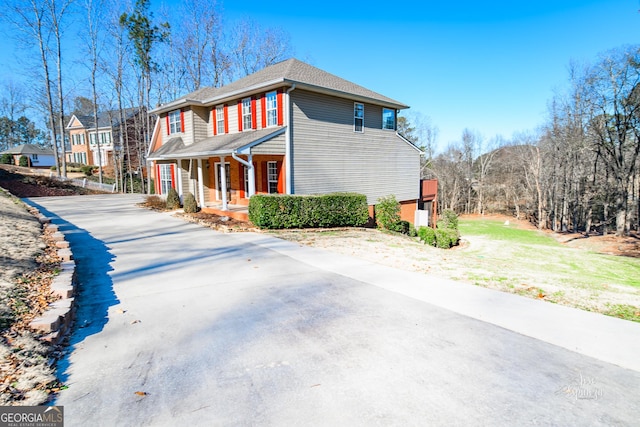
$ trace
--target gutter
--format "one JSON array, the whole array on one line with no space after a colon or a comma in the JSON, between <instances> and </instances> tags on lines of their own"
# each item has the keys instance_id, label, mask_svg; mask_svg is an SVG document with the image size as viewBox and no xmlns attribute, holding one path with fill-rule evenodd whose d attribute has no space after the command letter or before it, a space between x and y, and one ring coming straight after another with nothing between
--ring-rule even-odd
<instances>
[{"instance_id":1,"label":"gutter","mask_svg":"<svg viewBox=\"0 0 640 427\"><path fill-rule=\"evenodd\" d=\"M255 174L253 169L253 165L251 159L251 154L248 154L248 162L238 156L234 150L231 153L232 158L245 166L248 170L248 184L249 186L248 193L249 198L255 194Z\"/></svg>"},{"instance_id":2,"label":"gutter","mask_svg":"<svg viewBox=\"0 0 640 427\"><path fill-rule=\"evenodd\" d=\"M296 82L286 91L285 107L286 111L285 145L285 194L293 194L293 182L292 169L293 165L292 158L292 150L291 127L291 116L292 118L291 109L290 94L296 87Z\"/></svg>"}]
</instances>

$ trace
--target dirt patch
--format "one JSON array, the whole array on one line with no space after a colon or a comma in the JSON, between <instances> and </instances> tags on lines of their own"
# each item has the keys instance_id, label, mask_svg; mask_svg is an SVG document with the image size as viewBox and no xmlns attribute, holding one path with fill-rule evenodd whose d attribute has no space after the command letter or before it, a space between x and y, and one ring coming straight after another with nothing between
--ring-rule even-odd
<instances>
[{"instance_id":1,"label":"dirt patch","mask_svg":"<svg viewBox=\"0 0 640 427\"><path fill-rule=\"evenodd\" d=\"M5 189L18 198L34 197L63 196L94 194L98 192L88 189L79 187L44 176L26 174L20 172L18 168L3 166L0 170L0 187Z\"/></svg>"}]
</instances>

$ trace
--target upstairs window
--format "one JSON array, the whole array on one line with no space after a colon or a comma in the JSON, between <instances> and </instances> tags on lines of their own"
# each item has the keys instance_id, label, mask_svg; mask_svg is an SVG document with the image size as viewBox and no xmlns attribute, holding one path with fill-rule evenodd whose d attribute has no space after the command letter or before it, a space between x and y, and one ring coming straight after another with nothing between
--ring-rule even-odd
<instances>
[{"instance_id":1,"label":"upstairs window","mask_svg":"<svg viewBox=\"0 0 640 427\"><path fill-rule=\"evenodd\" d=\"M176 110L168 113L168 133L171 134L178 133L182 132L181 113L181 110Z\"/></svg>"},{"instance_id":2,"label":"upstairs window","mask_svg":"<svg viewBox=\"0 0 640 427\"><path fill-rule=\"evenodd\" d=\"M217 134L221 134L225 133L225 122L224 111L224 107L225 106L221 105L216 107L216 130Z\"/></svg>"},{"instance_id":3,"label":"upstairs window","mask_svg":"<svg viewBox=\"0 0 640 427\"><path fill-rule=\"evenodd\" d=\"M382 128L386 130L395 130L395 110L391 109L383 108L382 113Z\"/></svg>"},{"instance_id":4,"label":"upstairs window","mask_svg":"<svg viewBox=\"0 0 640 427\"><path fill-rule=\"evenodd\" d=\"M246 98L242 100L242 118L243 130L252 129L252 105L251 98Z\"/></svg>"},{"instance_id":5,"label":"upstairs window","mask_svg":"<svg viewBox=\"0 0 640 427\"><path fill-rule=\"evenodd\" d=\"M276 91L266 93L266 109L267 127L272 126L277 126L277 95Z\"/></svg>"},{"instance_id":6,"label":"upstairs window","mask_svg":"<svg viewBox=\"0 0 640 427\"><path fill-rule=\"evenodd\" d=\"M354 132L363 132L364 122L364 104L360 103L354 103Z\"/></svg>"}]
</instances>

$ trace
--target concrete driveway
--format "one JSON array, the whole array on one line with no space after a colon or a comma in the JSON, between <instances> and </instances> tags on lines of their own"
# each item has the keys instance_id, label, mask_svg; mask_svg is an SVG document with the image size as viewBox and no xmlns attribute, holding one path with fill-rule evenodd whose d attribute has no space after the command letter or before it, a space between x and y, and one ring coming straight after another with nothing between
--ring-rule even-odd
<instances>
[{"instance_id":1,"label":"concrete driveway","mask_svg":"<svg viewBox=\"0 0 640 427\"><path fill-rule=\"evenodd\" d=\"M68 386L54 403L65 406L66 426L279 425L637 425L640 415L640 325L414 273L404 272L251 233L222 234L162 213L134 207L140 196L109 195L30 199L64 231L77 259L80 287L78 321L67 357L60 364L60 375Z\"/></svg>"}]
</instances>

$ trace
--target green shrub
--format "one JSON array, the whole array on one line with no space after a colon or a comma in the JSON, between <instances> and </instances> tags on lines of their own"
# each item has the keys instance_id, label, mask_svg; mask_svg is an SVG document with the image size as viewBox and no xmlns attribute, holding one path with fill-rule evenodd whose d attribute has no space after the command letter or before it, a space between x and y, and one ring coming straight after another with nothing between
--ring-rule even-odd
<instances>
[{"instance_id":1,"label":"green shrub","mask_svg":"<svg viewBox=\"0 0 640 427\"><path fill-rule=\"evenodd\" d=\"M458 230L458 216L452 209L447 209L442 212L441 217L437 222L437 228L442 229L451 229Z\"/></svg>"},{"instance_id":2,"label":"green shrub","mask_svg":"<svg viewBox=\"0 0 640 427\"><path fill-rule=\"evenodd\" d=\"M391 227L400 227L396 225L401 219L400 214L401 208L400 204L392 194L378 199L378 202L375 207L376 220L379 226L379 227L391 230Z\"/></svg>"},{"instance_id":3,"label":"green shrub","mask_svg":"<svg viewBox=\"0 0 640 427\"><path fill-rule=\"evenodd\" d=\"M168 192L166 200L166 208L170 210L179 209L180 207L180 201L179 196L177 192L174 188L171 188Z\"/></svg>"},{"instance_id":4,"label":"green shrub","mask_svg":"<svg viewBox=\"0 0 640 427\"><path fill-rule=\"evenodd\" d=\"M19 166L24 167L29 167L29 158L23 155L24 156L20 156L19 161Z\"/></svg>"},{"instance_id":5,"label":"green shrub","mask_svg":"<svg viewBox=\"0 0 640 427\"><path fill-rule=\"evenodd\" d=\"M423 227L419 227L419 228L417 232L419 239L427 245L431 246L435 246L436 238L435 231L433 228L429 227Z\"/></svg>"},{"instance_id":6,"label":"green shrub","mask_svg":"<svg viewBox=\"0 0 640 427\"><path fill-rule=\"evenodd\" d=\"M198 212L198 206L195 197L192 193L188 192L187 191L184 195L183 207L185 213L194 213Z\"/></svg>"},{"instance_id":7,"label":"green shrub","mask_svg":"<svg viewBox=\"0 0 640 427\"><path fill-rule=\"evenodd\" d=\"M435 241L436 247L444 249L448 249L458 244L459 236L457 230L449 229L441 229L439 228L435 230Z\"/></svg>"},{"instance_id":8,"label":"green shrub","mask_svg":"<svg viewBox=\"0 0 640 427\"><path fill-rule=\"evenodd\" d=\"M88 165L82 165L80 169L85 175L86 176L88 177L93 175L94 166Z\"/></svg>"},{"instance_id":9,"label":"green shrub","mask_svg":"<svg viewBox=\"0 0 640 427\"><path fill-rule=\"evenodd\" d=\"M0 158L0 164L5 164L12 165L14 164L14 160L13 155L12 155L8 153L4 153Z\"/></svg>"},{"instance_id":10,"label":"green shrub","mask_svg":"<svg viewBox=\"0 0 640 427\"><path fill-rule=\"evenodd\" d=\"M351 193L333 193L322 195L255 195L251 197L248 210L249 220L255 225L261 228L273 229L292 228L321 228L345 226L363 226L369 219L366 195Z\"/></svg>"}]
</instances>

